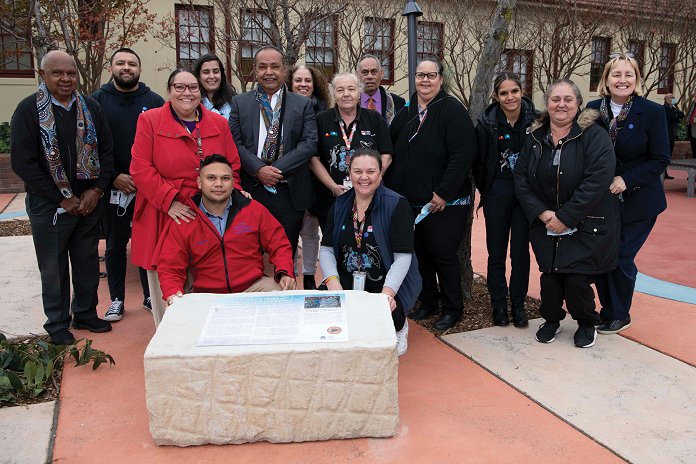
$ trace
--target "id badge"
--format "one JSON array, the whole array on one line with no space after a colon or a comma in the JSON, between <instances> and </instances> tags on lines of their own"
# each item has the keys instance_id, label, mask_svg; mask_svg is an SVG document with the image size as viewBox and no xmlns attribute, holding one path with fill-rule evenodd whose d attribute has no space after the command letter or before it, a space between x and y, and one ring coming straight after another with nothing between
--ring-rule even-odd
<instances>
[{"instance_id":1,"label":"id badge","mask_svg":"<svg viewBox=\"0 0 696 464\"><path fill-rule=\"evenodd\" d=\"M110 199L109 203L112 204L118 205L120 202L121 194L120 190L116 189L111 189L110 195Z\"/></svg>"},{"instance_id":2,"label":"id badge","mask_svg":"<svg viewBox=\"0 0 696 464\"><path fill-rule=\"evenodd\" d=\"M353 290L365 291L366 276L366 272L360 271L354 271L353 274Z\"/></svg>"},{"instance_id":3,"label":"id badge","mask_svg":"<svg viewBox=\"0 0 696 464\"><path fill-rule=\"evenodd\" d=\"M348 189L352 189L353 187L352 182L349 177L346 177L343 181L343 186Z\"/></svg>"}]
</instances>

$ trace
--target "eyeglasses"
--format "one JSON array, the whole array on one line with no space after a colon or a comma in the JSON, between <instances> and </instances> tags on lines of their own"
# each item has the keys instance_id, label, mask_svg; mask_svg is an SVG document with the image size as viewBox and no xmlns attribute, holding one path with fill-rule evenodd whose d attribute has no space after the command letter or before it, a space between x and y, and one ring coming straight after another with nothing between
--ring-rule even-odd
<instances>
[{"instance_id":1,"label":"eyeglasses","mask_svg":"<svg viewBox=\"0 0 696 464\"><path fill-rule=\"evenodd\" d=\"M177 93L182 94L184 93L187 88L191 93L198 93L200 89L200 87L198 83L187 84L179 83L173 83L169 86L174 89Z\"/></svg>"},{"instance_id":2,"label":"eyeglasses","mask_svg":"<svg viewBox=\"0 0 696 464\"><path fill-rule=\"evenodd\" d=\"M633 53L629 52L616 52L618 53L613 53L608 56L611 60L619 58L620 59L627 59L625 58L635 59L635 57Z\"/></svg>"},{"instance_id":3,"label":"eyeglasses","mask_svg":"<svg viewBox=\"0 0 696 464\"><path fill-rule=\"evenodd\" d=\"M432 80L436 79L439 74L439 72L431 72L427 73L421 72L416 72L415 75L416 80L424 80L427 76L428 80Z\"/></svg>"}]
</instances>

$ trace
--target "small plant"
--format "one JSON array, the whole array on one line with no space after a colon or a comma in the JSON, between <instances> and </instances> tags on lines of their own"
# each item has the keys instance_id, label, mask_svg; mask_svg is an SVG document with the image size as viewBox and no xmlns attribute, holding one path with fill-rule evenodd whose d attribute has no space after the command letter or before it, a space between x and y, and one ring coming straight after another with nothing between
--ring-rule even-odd
<instances>
[{"instance_id":1,"label":"small plant","mask_svg":"<svg viewBox=\"0 0 696 464\"><path fill-rule=\"evenodd\" d=\"M0 153L9 153L10 147L10 126L8 122L0 123Z\"/></svg>"},{"instance_id":2,"label":"small plant","mask_svg":"<svg viewBox=\"0 0 696 464\"><path fill-rule=\"evenodd\" d=\"M41 338L36 338L27 340L9 341L0 336L0 384L0 403L16 404L23 402L28 402L39 397L51 387L57 391L59 387L57 380L61 372L67 355L73 358L77 367L91 363L94 371L107 360L110 365L116 364L111 355L92 348L92 341L88 339L79 339L75 344L67 346L54 345Z\"/></svg>"}]
</instances>

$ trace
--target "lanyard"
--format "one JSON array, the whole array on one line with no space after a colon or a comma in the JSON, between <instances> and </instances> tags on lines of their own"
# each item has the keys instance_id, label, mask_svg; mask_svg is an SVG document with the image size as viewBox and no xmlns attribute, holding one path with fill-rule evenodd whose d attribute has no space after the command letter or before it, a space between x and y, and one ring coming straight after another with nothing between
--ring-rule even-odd
<instances>
[{"instance_id":1,"label":"lanyard","mask_svg":"<svg viewBox=\"0 0 696 464\"><path fill-rule=\"evenodd\" d=\"M356 243L358 255L357 259L358 263L358 270L362 270L362 244L364 229L366 221L366 214L362 221L358 221L358 211L355 203L353 206L353 221L354 235Z\"/></svg>"},{"instance_id":2,"label":"lanyard","mask_svg":"<svg viewBox=\"0 0 696 464\"><path fill-rule=\"evenodd\" d=\"M357 128L357 121L352 122L352 127L349 138L346 134L345 128L345 124L342 119L339 124L341 131L343 140L345 144L346 149L348 152L351 148L352 141Z\"/></svg>"},{"instance_id":3,"label":"lanyard","mask_svg":"<svg viewBox=\"0 0 696 464\"><path fill-rule=\"evenodd\" d=\"M419 123L418 127L416 131L410 138L408 142L410 142L417 136L424 121L427 115L427 111L428 111L427 107L421 111L419 106L418 115L419 119Z\"/></svg>"},{"instance_id":4,"label":"lanyard","mask_svg":"<svg viewBox=\"0 0 696 464\"><path fill-rule=\"evenodd\" d=\"M199 123L199 114L197 109L196 113L195 126L194 130L196 135L195 136L195 140L197 147L196 152L195 152L201 162L203 158L202 141L201 133ZM186 130L189 135L193 135L192 131L188 127L182 120L180 120L177 115L177 118ZM196 171L199 171L199 168L196 168Z\"/></svg>"}]
</instances>

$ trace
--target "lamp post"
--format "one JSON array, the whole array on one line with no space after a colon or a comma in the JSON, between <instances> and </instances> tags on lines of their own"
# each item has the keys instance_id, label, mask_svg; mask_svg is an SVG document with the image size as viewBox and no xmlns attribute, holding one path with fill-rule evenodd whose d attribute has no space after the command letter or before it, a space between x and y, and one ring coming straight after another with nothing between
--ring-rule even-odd
<instances>
[{"instance_id":1,"label":"lamp post","mask_svg":"<svg viewBox=\"0 0 696 464\"><path fill-rule=\"evenodd\" d=\"M408 54L407 52L408 62L408 72L409 96L408 101L415 90L415 76L416 62L417 18L423 15L421 8L414 0L407 0L403 11L402 16L407 16Z\"/></svg>"}]
</instances>

